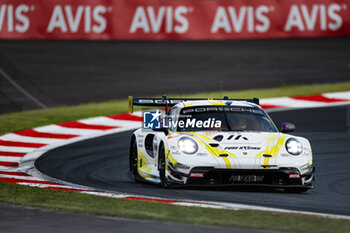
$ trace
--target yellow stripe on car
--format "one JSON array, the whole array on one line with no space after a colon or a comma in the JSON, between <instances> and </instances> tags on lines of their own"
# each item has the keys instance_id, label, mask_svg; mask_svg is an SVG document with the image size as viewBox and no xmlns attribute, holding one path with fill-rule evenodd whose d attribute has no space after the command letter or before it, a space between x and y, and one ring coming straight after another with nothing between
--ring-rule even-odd
<instances>
[{"instance_id":1,"label":"yellow stripe on car","mask_svg":"<svg viewBox=\"0 0 350 233\"><path fill-rule=\"evenodd\" d=\"M228 158L220 156L220 154L226 154L233 158L235 158L235 155L230 152L216 148L213 147L202 141L203 140L207 142L212 142L212 139L209 138L201 134L195 133L193 133L196 137L193 138L201 145L206 147L207 151L209 152L214 156L223 159L225 163L227 168L231 168L232 167L230 162Z\"/></svg>"},{"instance_id":2,"label":"yellow stripe on car","mask_svg":"<svg viewBox=\"0 0 350 233\"><path fill-rule=\"evenodd\" d=\"M170 153L170 151L167 145L165 145L165 157L171 161L171 163L175 165L177 163L175 159L174 159ZM169 170L168 163L165 161L165 168L168 172Z\"/></svg>"},{"instance_id":3,"label":"yellow stripe on car","mask_svg":"<svg viewBox=\"0 0 350 233\"><path fill-rule=\"evenodd\" d=\"M274 142L277 136L277 134L273 134L269 136L266 142L267 146L266 144L266 149L263 151L262 151L256 155L256 156L258 160L256 161L260 163L260 160L263 155L264 154L268 154L270 155L274 145ZM267 165L269 160L269 157L265 157L264 160L264 165Z\"/></svg>"},{"instance_id":4,"label":"yellow stripe on car","mask_svg":"<svg viewBox=\"0 0 350 233\"><path fill-rule=\"evenodd\" d=\"M278 139L277 145L273 148L273 151L272 156L275 157L276 157L280 148L280 147L284 145L284 143L286 136L284 135L282 136Z\"/></svg>"},{"instance_id":5,"label":"yellow stripe on car","mask_svg":"<svg viewBox=\"0 0 350 233\"><path fill-rule=\"evenodd\" d=\"M225 105L225 102L219 102L213 101L209 101L209 103L216 106L216 105L220 106Z\"/></svg>"},{"instance_id":6,"label":"yellow stripe on car","mask_svg":"<svg viewBox=\"0 0 350 233\"><path fill-rule=\"evenodd\" d=\"M148 163L149 164L146 158L142 152L143 151L137 150L138 154L138 160L137 167L140 175L144 178L148 178L153 177L144 173L149 173L151 172L151 168L148 167ZM140 160L142 160L142 166L141 168L141 164Z\"/></svg>"},{"instance_id":7,"label":"yellow stripe on car","mask_svg":"<svg viewBox=\"0 0 350 233\"><path fill-rule=\"evenodd\" d=\"M275 158L277 155L280 147L284 145L284 143L286 136L281 136L278 140L276 145L275 146L271 146L275 140L275 139L277 135L276 134L274 139L271 144L270 142L269 144L266 151L266 154L270 155ZM265 167L264 167L266 170L270 157L265 157L264 164Z\"/></svg>"},{"instance_id":8,"label":"yellow stripe on car","mask_svg":"<svg viewBox=\"0 0 350 233\"><path fill-rule=\"evenodd\" d=\"M176 165L178 163L173 157L170 152L169 150L167 156L167 157L173 165Z\"/></svg>"},{"instance_id":9,"label":"yellow stripe on car","mask_svg":"<svg viewBox=\"0 0 350 233\"><path fill-rule=\"evenodd\" d=\"M313 161L312 151L310 151L310 160L308 162L309 166L312 166L312 159Z\"/></svg>"},{"instance_id":10,"label":"yellow stripe on car","mask_svg":"<svg viewBox=\"0 0 350 233\"><path fill-rule=\"evenodd\" d=\"M229 161L226 157L222 157L226 164L226 165L227 168L231 168L231 165Z\"/></svg>"},{"instance_id":11,"label":"yellow stripe on car","mask_svg":"<svg viewBox=\"0 0 350 233\"><path fill-rule=\"evenodd\" d=\"M195 136L199 137L205 141L210 142L214 141L213 140L209 138L208 137L201 134L195 133L194 132Z\"/></svg>"},{"instance_id":12,"label":"yellow stripe on car","mask_svg":"<svg viewBox=\"0 0 350 233\"><path fill-rule=\"evenodd\" d=\"M189 107L193 105L195 103L187 103L189 104L185 104L184 107Z\"/></svg>"},{"instance_id":13,"label":"yellow stripe on car","mask_svg":"<svg viewBox=\"0 0 350 233\"><path fill-rule=\"evenodd\" d=\"M273 143L275 140L277 136L276 134L271 134L273 135L270 135L266 142L267 144L266 149L257 154L257 158L261 158L263 154L268 154L268 151L272 151L271 150L274 144Z\"/></svg>"}]
</instances>

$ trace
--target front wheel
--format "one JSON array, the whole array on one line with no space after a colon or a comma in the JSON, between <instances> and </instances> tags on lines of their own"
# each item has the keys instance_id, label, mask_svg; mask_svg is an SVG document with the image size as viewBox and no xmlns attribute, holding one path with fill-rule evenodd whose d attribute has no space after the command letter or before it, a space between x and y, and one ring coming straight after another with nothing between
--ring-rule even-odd
<instances>
[{"instance_id":1,"label":"front wheel","mask_svg":"<svg viewBox=\"0 0 350 233\"><path fill-rule=\"evenodd\" d=\"M165 152L163 144L161 144L159 148L159 158L158 163L159 175L161 183L161 186L165 188L170 186L169 185L166 176L166 165L165 156Z\"/></svg>"},{"instance_id":2,"label":"front wheel","mask_svg":"<svg viewBox=\"0 0 350 233\"><path fill-rule=\"evenodd\" d=\"M129 163L129 167L131 172L134 176L136 181L138 180L138 167L137 169L138 164L138 160L137 147L136 140L134 137L133 139L130 146Z\"/></svg>"}]
</instances>

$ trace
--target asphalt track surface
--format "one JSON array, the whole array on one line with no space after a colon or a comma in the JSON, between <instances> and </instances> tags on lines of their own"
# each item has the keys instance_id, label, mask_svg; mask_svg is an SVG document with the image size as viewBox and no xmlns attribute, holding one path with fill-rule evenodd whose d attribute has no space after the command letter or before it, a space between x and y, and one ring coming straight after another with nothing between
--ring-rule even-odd
<instances>
[{"instance_id":1,"label":"asphalt track surface","mask_svg":"<svg viewBox=\"0 0 350 233\"><path fill-rule=\"evenodd\" d=\"M1 232L12 233L36 233L41 232L60 233L64 232L81 233L116 233L138 232L147 233L165 232L170 233L200 233L204 232L209 233L267 233L272 231L238 228L234 228L210 226L203 226L187 224L141 220L137 220L100 216L84 215L65 212L59 212L50 210L35 208L30 208L14 206L4 204L0 204L1 211L0 214L1 221L0 222Z\"/></svg>"},{"instance_id":2,"label":"asphalt track surface","mask_svg":"<svg viewBox=\"0 0 350 233\"><path fill-rule=\"evenodd\" d=\"M273 87L289 84L327 83L331 82L348 81L350 73L350 38L326 38L322 39L295 39L228 41L172 41L154 42L136 41L0 41L0 113L55 106L60 105L72 105L89 102L117 99L125 99L129 95L145 96L167 94L182 94L209 91L219 91L221 82L224 90L236 90Z\"/></svg>"},{"instance_id":3,"label":"asphalt track surface","mask_svg":"<svg viewBox=\"0 0 350 233\"><path fill-rule=\"evenodd\" d=\"M129 143L131 132L120 133L96 138L64 146L48 152L38 159L35 164L40 171L53 177L74 183L102 189L141 195L149 195L164 198L173 198L238 203L316 212L350 215L350 175L349 171L350 163L349 155L350 151L350 133L349 129L350 123L350 105L337 107L308 109L301 109L279 112L274 112L270 114L277 126L284 121L296 123L297 129L293 134L307 137L311 142L316 170L316 188L302 194L292 194L279 190L271 190L252 188L232 188L198 189L186 188L164 189L159 186L145 183L136 183L128 170L128 157Z\"/></svg>"}]
</instances>

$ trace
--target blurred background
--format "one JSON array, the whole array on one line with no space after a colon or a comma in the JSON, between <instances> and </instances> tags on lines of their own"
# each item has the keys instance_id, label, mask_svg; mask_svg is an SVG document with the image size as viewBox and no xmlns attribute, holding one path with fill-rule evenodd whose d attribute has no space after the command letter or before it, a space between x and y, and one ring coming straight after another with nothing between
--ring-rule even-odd
<instances>
[{"instance_id":1,"label":"blurred background","mask_svg":"<svg viewBox=\"0 0 350 233\"><path fill-rule=\"evenodd\" d=\"M274 87L284 85L339 82L349 80L350 68L350 40L346 36L350 35L350 13L345 1L278 1L188 1L124 0L104 1L100 0L78 1L27 1L23 0L9 1L0 0L0 113L65 105L72 105L116 99L125 99L128 95L149 96L165 94L184 95L199 92L206 92L224 90L237 90Z\"/></svg>"}]
</instances>

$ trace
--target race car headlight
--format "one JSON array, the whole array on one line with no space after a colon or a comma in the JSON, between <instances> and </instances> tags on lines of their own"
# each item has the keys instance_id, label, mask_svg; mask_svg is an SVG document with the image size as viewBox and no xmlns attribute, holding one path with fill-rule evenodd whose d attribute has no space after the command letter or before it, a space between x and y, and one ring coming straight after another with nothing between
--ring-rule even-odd
<instances>
[{"instance_id":1,"label":"race car headlight","mask_svg":"<svg viewBox=\"0 0 350 233\"><path fill-rule=\"evenodd\" d=\"M286 145L286 150L292 155L299 155L301 154L303 150L302 145L297 139L293 138L289 138L286 142L285 147Z\"/></svg>"},{"instance_id":2,"label":"race car headlight","mask_svg":"<svg viewBox=\"0 0 350 233\"><path fill-rule=\"evenodd\" d=\"M186 154L193 154L197 152L198 150L198 145L192 138L188 137L182 137L178 142L178 146L180 151Z\"/></svg>"}]
</instances>

